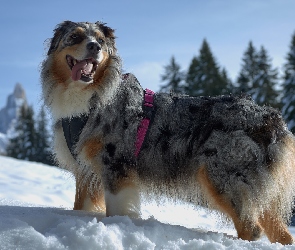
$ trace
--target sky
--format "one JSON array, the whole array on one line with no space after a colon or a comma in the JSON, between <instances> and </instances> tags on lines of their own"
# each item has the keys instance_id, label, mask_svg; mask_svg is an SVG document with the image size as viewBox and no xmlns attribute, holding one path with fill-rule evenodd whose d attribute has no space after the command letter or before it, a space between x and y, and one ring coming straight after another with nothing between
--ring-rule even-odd
<instances>
[{"instance_id":1,"label":"sky","mask_svg":"<svg viewBox=\"0 0 295 250\"><path fill-rule=\"evenodd\" d=\"M99 0L78 1L74 0L50 0L46 1L26 0L2 0L0 11L1 30L0 43L0 108L5 107L7 96L12 92L17 81L22 84L26 92L29 104L37 108L41 105L40 64L44 59L47 51L46 40L52 37L54 27L64 20L93 22L98 21L103 21L116 31L118 51L123 60L124 71L134 73L144 88L149 88L155 91L159 90L161 83L161 75L164 71L164 66L168 64L173 55L183 71L187 69L193 57L198 55L203 39L207 40L219 66L226 69L231 79L235 81L241 66L241 60L250 40L258 50L263 45L271 57L273 66L281 70L290 46L291 38L295 31L295 0L186 0L180 1L172 0L168 1L152 0L147 1L133 0L117 1L107 0L103 1Z\"/></svg>"}]
</instances>

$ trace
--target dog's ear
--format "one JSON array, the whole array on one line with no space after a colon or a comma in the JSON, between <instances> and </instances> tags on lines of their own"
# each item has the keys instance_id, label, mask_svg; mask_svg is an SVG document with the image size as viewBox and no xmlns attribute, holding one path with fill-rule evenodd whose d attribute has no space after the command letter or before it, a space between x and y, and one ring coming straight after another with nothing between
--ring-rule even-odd
<instances>
[{"instance_id":1,"label":"dog's ear","mask_svg":"<svg viewBox=\"0 0 295 250\"><path fill-rule=\"evenodd\" d=\"M115 30L107 26L106 23L105 23L98 21L95 23L104 34L107 39L108 46L109 50L109 54L112 54L116 52L117 51L115 43L115 38L116 38L114 34L115 32Z\"/></svg>"},{"instance_id":2,"label":"dog's ear","mask_svg":"<svg viewBox=\"0 0 295 250\"><path fill-rule=\"evenodd\" d=\"M95 24L99 27L102 32L104 33L105 37L112 38L114 39L115 38L114 34L115 30L107 26L106 23L103 23L99 21L98 20Z\"/></svg>"},{"instance_id":3,"label":"dog's ear","mask_svg":"<svg viewBox=\"0 0 295 250\"><path fill-rule=\"evenodd\" d=\"M70 27L74 26L78 25L77 24L71 21L65 21L59 24L58 24L54 30L54 35L52 39L51 40L49 49L47 55L49 55L57 49L59 44L61 40L70 28Z\"/></svg>"}]
</instances>

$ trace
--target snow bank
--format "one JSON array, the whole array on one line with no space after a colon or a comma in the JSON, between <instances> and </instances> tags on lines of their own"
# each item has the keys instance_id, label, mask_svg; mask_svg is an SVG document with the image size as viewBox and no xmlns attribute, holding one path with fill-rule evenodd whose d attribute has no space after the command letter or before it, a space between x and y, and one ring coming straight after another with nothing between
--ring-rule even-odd
<instances>
[{"instance_id":1,"label":"snow bank","mask_svg":"<svg viewBox=\"0 0 295 250\"><path fill-rule=\"evenodd\" d=\"M51 167L40 163L36 163L12 159L12 158L0 156L0 199L6 198L10 200L15 200L27 203L50 206L67 207L72 207L75 193L75 182L70 174L55 167Z\"/></svg>"},{"instance_id":2,"label":"snow bank","mask_svg":"<svg viewBox=\"0 0 295 250\"><path fill-rule=\"evenodd\" d=\"M266 240L255 242L248 242L226 236L225 234L212 232L205 232L199 229L191 229L181 226L171 225L160 222L154 219L142 220L132 220L127 217L117 216L107 218L100 214L94 214L77 211L71 211L58 208L32 207L5 205L2 203L0 207L0 235L1 249L111 249L219 249L295 249L293 246L284 247L279 244L269 244Z\"/></svg>"},{"instance_id":3,"label":"snow bank","mask_svg":"<svg viewBox=\"0 0 295 250\"><path fill-rule=\"evenodd\" d=\"M197 208L187 204L170 204L166 200L160 207L154 202L144 205L142 210L143 218L135 220L124 216L106 217L102 214L97 214L70 210L74 197L74 183L70 175L56 168L34 163L15 160L0 156L0 249L105 249L219 249L295 249L295 246L283 246L279 244L270 244L265 237L259 241L255 242L244 241L220 232L225 232L234 235L235 231L230 223L221 224L217 215L200 208ZM295 235L295 230L291 227L291 232Z\"/></svg>"}]
</instances>

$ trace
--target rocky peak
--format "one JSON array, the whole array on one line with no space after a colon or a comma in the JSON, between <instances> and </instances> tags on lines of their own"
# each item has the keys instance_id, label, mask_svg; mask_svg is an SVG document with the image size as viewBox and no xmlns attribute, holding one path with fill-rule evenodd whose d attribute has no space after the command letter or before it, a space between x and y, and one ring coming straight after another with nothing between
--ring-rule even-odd
<instances>
[{"instance_id":1,"label":"rocky peak","mask_svg":"<svg viewBox=\"0 0 295 250\"><path fill-rule=\"evenodd\" d=\"M7 132L15 121L19 114L20 109L22 105L26 105L27 107L27 101L25 92L21 84L17 83L15 86L13 93L8 96L6 106L0 110L0 133L2 133L6 134Z\"/></svg>"},{"instance_id":2,"label":"rocky peak","mask_svg":"<svg viewBox=\"0 0 295 250\"><path fill-rule=\"evenodd\" d=\"M13 94L14 97L16 98L25 100L26 99L26 95L24 90L21 84L20 83L16 83Z\"/></svg>"}]
</instances>

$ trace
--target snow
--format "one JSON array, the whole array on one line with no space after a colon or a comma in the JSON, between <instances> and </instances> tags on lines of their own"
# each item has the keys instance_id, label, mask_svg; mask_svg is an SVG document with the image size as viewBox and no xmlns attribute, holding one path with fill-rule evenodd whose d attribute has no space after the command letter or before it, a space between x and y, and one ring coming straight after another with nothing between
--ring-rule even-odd
<instances>
[{"instance_id":1,"label":"snow","mask_svg":"<svg viewBox=\"0 0 295 250\"><path fill-rule=\"evenodd\" d=\"M4 155L6 152L6 147L8 143L8 139L6 134L0 133L0 154Z\"/></svg>"},{"instance_id":2,"label":"snow","mask_svg":"<svg viewBox=\"0 0 295 250\"><path fill-rule=\"evenodd\" d=\"M153 201L143 203L142 212L143 219L131 219L125 216L106 217L102 214L71 210L74 201L75 185L73 178L70 174L59 169L41 164L22 161L0 156L0 249L98 249L219 249L295 249L295 246L283 246L279 244L270 244L266 237L256 242L250 242L237 239L231 222L225 221L216 213L192 205L180 203L173 204L166 198L160 205ZM295 237L295 229L290 227L291 232Z\"/></svg>"}]
</instances>

